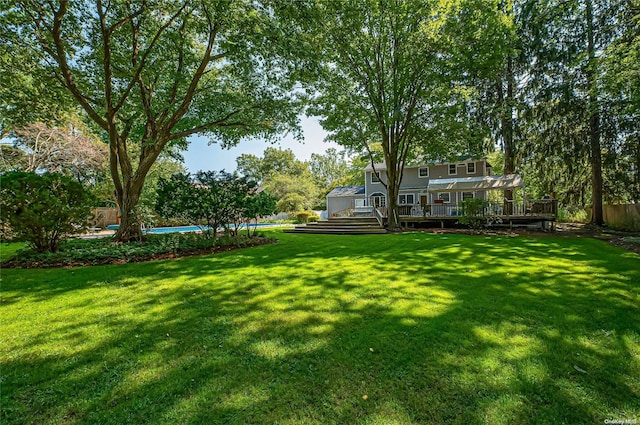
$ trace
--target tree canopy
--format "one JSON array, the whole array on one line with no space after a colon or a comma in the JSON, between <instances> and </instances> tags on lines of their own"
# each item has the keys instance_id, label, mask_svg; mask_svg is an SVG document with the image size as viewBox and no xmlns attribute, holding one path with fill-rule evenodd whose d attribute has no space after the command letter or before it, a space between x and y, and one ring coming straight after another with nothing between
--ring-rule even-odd
<instances>
[{"instance_id":1,"label":"tree canopy","mask_svg":"<svg viewBox=\"0 0 640 425\"><path fill-rule=\"evenodd\" d=\"M73 113L77 111L71 96L54 74L43 65L47 54L40 49L31 37L25 37L23 31L18 31L26 22L26 18L15 5L15 1L3 1L0 13L0 140L8 136L17 128L23 128L38 122L51 126L64 123L69 112Z\"/></svg>"},{"instance_id":2,"label":"tree canopy","mask_svg":"<svg viewBox=\"0 0 640 425\"><path fill-rule=\"evenodd\" d=\"M390 209L389 228L398 229L397 196L405 161L420 154L436 157L448 157L458 153L479 150L483 139L480 133L474 131L466 106L471 89L464 83L468 74L483 74L502 58L504 33L509 22L503 18L496 1L378 1L371 0L354 2L310 2L302 9L298 3L300 25L316 72L310 72L309 89L315 96L310 112L322 117L322 126L331 133L328 138L355 152L370 152L373 144L381 144L387 174L382 182L387 189Z\"/></svg>"},{"instance_id":3,"label":"tree canopy","mask_svg":"<svg viewBox=\"0 0 640 425\"><path fill-rule=\"evenodd\" d=\"M224 145L236 144L242 137L259 136L266 139L297 124L297 105L291 79L286 77L288 66L279 53L283 38L280 23L267 7L258 2L221 0L212 2L136 1L96 1L63 0L45 3L29 0L17 0L2 17L7 30L22 34L27 49L46 53L39 63L41 71L58 79L74 100L102 131L109 144L110 168L122 214L122 222L116 238L124 240L140 237L139 221L135 212L148 170L168 145L183 144L188 136L201 133ZM139 154L134 162L131 153L132 145L137 145Z\"/></svg>"},{"instance_id":4,"label":"tree canopy","mask_svg":"<svg viewBox=\"0 0 640 425\"><path fill-rule=\"evenodd\" d=\"M271 177L276 174L297 175L303 174L308 168L307 164L297 159L291 149L283 149L271 147L266 147L261 158L251 154L243 154L236 159L237 169L239 173L259 183L264 183Z\"/></svg>"},{"instance_id":5,"label":"tree canopy","mask_svg":"<svg viewBox=\"0 0 640 425\"><path fill-rule=\"evenodd\" d=\"M311 172L314 177L317 186L321 188L328 188L333 187L347 180L350 174L349 164L345 156L345 152L339 152L334 148L330 148L323 154L312 153L309 165ZM358 173L362 175L362 168Z\"/></svg>"},{"instance_id":6,"label":"tree canopy","mask_svg":"<svg viewBox=\"0 0 640 425\"><path fill-rule=\"evenodd\" d=\"M627 202L638 198L638 167L634 166L638 146L637 127L629 123L637 120L637 110L638 86L633 76L639 69L633 59L633 45L637 35L637 1L634 15L634 2L578 0L517 0L508 12L517 26L511 36L511 44L515 49L502 65L496 78L481 82L484 123L489 125L497 142L502 145L505 155L505 172L521 172L534 194L555 193L563 207L580 208L590 203L594 205L593 222L603 224L601 202Z\"/></svg>"}]
</instances>

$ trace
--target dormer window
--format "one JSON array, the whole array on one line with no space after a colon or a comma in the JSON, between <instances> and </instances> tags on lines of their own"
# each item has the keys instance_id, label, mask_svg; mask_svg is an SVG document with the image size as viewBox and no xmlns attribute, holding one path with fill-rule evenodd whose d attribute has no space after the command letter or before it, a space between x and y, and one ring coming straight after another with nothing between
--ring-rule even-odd
<instances>
[{"instance_id":1,"label":"dormer window","mask_svg":"<svg viewBox=\"0 0 640 425\"><path fill-rule=\"evenodd\" d=\"M475 166L475 162L469 162L471 163L467 163L467 174L475 174L475 170L476 170Z\"/></svg>"},{"instance_id":2,"label":"dormer window","mask_svg":"<svg viewBox=\"0 0 640 425\"><path fill-rule=\"evenodd\" d=\"M455 164L450 164L449 167L449 175L457 175L457 165Z\"/></svg>"},{"instance_id":3,"label":"dormer window","mask_svg":"<svg viewBox=\"0 0 640 425\"><path fill-rule=\"evenodd\" d=\"M429 171L428 167L419 167L418 172L418 177L421 178L425 178L429 177Z\"/></svg>"}]
</instances>

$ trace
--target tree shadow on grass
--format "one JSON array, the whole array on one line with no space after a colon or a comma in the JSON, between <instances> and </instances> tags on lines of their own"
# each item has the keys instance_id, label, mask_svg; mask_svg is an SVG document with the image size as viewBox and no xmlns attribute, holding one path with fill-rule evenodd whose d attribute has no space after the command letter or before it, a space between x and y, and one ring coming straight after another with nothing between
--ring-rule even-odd
<instances>
[{"instance_id":1,"label":"tree shadow on grass","mask_svg":"<svg viewBox=\"0 0 640 425\"><path fill-rule=\"evenodd\" d=\"M281 246L264 246L228 255L149 263L141 267L120 266L117 273L77 269L64 283L51 274L47 283L7 288L20 303L37 302L50 306L74 296L70 306L49 313L56 321L27 332L28 338L8 344L21 350L3 360L2 410L6 423L319 423L603 423L604 419L639 417L639 314L636 259L620 261L619 252L607 252L596 258L585 254L583 242L527 239L486 240L482 238L406 234L392 237L311 239L312 245L289 240ZM537 268L533 263L551 258L549 267Z\"/></svg>"}]
</instances>

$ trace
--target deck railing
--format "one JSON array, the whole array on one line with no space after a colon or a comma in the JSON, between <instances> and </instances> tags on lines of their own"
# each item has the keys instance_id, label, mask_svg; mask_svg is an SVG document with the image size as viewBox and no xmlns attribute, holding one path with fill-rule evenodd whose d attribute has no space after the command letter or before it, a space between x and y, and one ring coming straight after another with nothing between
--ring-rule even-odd
<instances>
[{"instance_id":1,"label":"deck railing","mask_svg":"<svg viewBox=\"0 0 640 425\"><path fill-rule=\"evenodd\" d=\"M539 217L545 219L557 219L557 200L547 199L518 201L489 202L478 216L502 218L517 217L530 217L534 218ZM399 213L401 217L446 218L454 217L462 215L462 209L461 205L438 203L423 206L419 205L403 205L399 206ZM332 213L331 217L340 217L353 216L355 211L375 217L381 225L387 217L387 207L368 207L360 209L351 207Z\"/></svg>"},{"instance_id":2,"label":"deck railing","mask_svg":"<svg viewBox=\"0 0 640 425\"><path fill-rule=\"evenodd\" d=\"M384 219L387 215L387 211L386 207L382 207L374 206L373 209L373 214L376 219L381 227L385 226L384 225Z\"/></svg>"},{"instance_id":3,"label":"deck railing","mask_svg":"<svg viewBox=\"0 0 640 425\"><path fill-rule=\"evenodd\" d=\"M512 217L516 216L525 217L535 217L537 216L556 219L557 215L557 200L547 199L540 200L512 201L505 201L501 203L495 202L489 202L482 212L478 215L490 217ZM399 206L400 215L404 217L453 217L462 215L462 207L459 205L439 203L437 204L429 204L424 206L418 205L405 205Z\"/></svg>"}]
</instances>

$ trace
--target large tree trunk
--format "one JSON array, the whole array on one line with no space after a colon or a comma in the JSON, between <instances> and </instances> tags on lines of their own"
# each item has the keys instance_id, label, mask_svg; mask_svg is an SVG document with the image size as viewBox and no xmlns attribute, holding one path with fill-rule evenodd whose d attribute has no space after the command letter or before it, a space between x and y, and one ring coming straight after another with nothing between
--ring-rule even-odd
<instances>
[{"instance_id":1,"label":"large tree trunk","mask_svg":"<svg viewBox=\"0 0 640 425\"><path fill-rule=\"evenodd\" d=\"M500 125L500 130L502 138L504 154L504 175L515 174L515 164L513 119L514 97L514 87L513 62L512 58L508 58L505 71L506 83L506 98L504 94L502 77L498 83L498 101L501 106ZM504 190L504 204L503 209L507 215L513 214L513 190Z\"/></svg>"},{"instance_id":2,"label":"large tree trunk","mask_svg":"<svg viewBox=\"0 0 640 425\"><path fill-rule=\"evenodd\" d=\"M126 242L139 240L143 239L142 224L136 208L138 204L148 172L166 143L166 141L156 140L152 146L156 148L142 148L137 168L134 173L126 146L126 142L114 132L113 139L117 141L111 143L111 150L110 165L112 177L115 185L117 201L120 209L121 219L119 228L114 237L119 242Z\"/></svg>"},{"instance_id":3,"label":"large tree trunk","mask_svg":"<svg viewBox=\"0 0 640 425\"><path fill-rule=\"evenodd\" d=\"M388 219L387 230L394 232L402 231L400 222L398 200L399 189L401 181L402 175L401 167L404 165L402 155L399 155L399 150L397 138L398 137L395 122L389 127L383 126L382 130L383 150L386 167L387 183L386 181L387 199L387 213Z\"/></svg>"},{"instance_id":4,"label":"large tree trunk","mask_svg":"<svg viewBox=\"0 0 640 425\"><path fill-rule=\"evenodd\" d=\"M141 240L143 236L142 231L142 224L136 212L136 207L138 203L142 189L143 180L132 184L126 185L127 189L121 193L117 193L118 202L121 212L121 219L119 227L115 235L115 239L120 242L127 242L135 240Z\"/></svg>"},{"instance_id":5,"label":"large tree trunk","mask_svg":"<svg viewBox=\"0 0 640 425\"><path fill-rule=\"evenodd\" d=\"M600 226L604 225L603 208L603 189L602 166L599 123L600 120L599 113L594 112L590 119L591 158L592 176L591 175L592 185L592 204L593 202L591 223Z\"/></svg>"},{"instance_id":6,"label":"large tree trunk","mask_svg":"<svg viewBox=\"0 0 640 425\"><path fill-rule=\"evenodd\" d=\"M399 214L398 197L399 187L400 185L396 162L392 160L393 164L387 164L387 176L388 180L387 184L388 206L388 230L395 232L401 231L401 227Z\"/></svg>"},{"instance_id":7,"label":"large tree trunk","mask_svg":"<svg viewBox=\"0 0 640 425\"><path fill-rule=\"evenodd\" d=\"M591 223L600 226L604 225L603 210L603 189L602 166L600 135L600 123L599 106L597 93L596 70L597 63L595 55L593 14L593 4L591 0L586 0L587 29L588 43L587 47L588 51L587 80L589 95L588 101L589 121L590 156L592 172L592 210Z\"/></svg>"}]
</instances>

